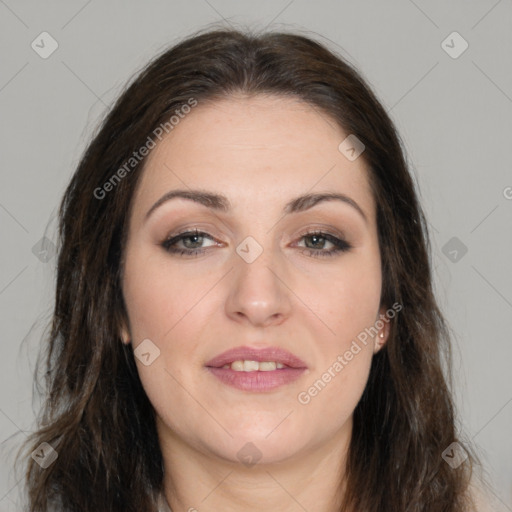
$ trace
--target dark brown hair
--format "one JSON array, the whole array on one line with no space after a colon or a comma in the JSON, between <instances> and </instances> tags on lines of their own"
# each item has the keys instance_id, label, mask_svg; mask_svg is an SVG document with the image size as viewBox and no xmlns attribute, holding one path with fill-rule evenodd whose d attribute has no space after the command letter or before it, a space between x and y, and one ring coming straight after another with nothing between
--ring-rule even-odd
<instances>
[{"instance_id":1,"label":"dark brown hair","mask_svg":"<svg viewBox=\"0 0 512 512\"><path fill-rule=\"evenodd\" d=\"M442 365L449 369L449 332L433 293L428 229L400 141L391 120L366 83L351 65L312 39L298 34L268 32L258 35L243 31L218 29L196 34L161 54L142 71L120 96L85 152L67 188L59 212L59 248L55 307L46 352L46 398L37 429L26 444L32 452L44 441L58 451L58 458L44 470L28 456L26 479L31 512L51 510L109 512L147 512L156 510L156 498L163 488L163 463L155 425L154 412L139 379L131 346L120 342L121 323L128 323L121 290L122 260L131 202L146 159L127 169L126 164L158 127L192 98L199 103L241 93L248 95L264 93L294 97L307 102L362 141L377 210L377 222L382 264L382 305L402 304L403 310L391 322L391 332L386 346L374 356L367 386L354 414L354 427L348 457L344 511L373 512L462 512L469 505L467 489L473 457L454 470L442 459L442 452L457 439L453 402ZM99 191L123 165L126 171L107 194Z\"/></svg>"}]
</instances>

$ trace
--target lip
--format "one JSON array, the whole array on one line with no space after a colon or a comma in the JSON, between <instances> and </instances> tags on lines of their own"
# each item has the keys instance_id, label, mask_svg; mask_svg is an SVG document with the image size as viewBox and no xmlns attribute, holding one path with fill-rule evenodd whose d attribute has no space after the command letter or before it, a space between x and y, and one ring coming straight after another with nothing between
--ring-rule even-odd
<instances>
[{"instance_id":1,"label":"lip","mask_svg":"<svg viewBox=\"0 0 512 512\"><path fill-rule=\"evenodd\" d=\"M217 356L205 364L208 371L226 385L243 391L258 392L271 391L296 380L307 370L307 366L302 360L285 349L274 347L259 349L242 346L227 351ZM253 371L249 372L232 370L231 368L223 368L223 366L238 360L249 360L261 362L270 361L283 364L284 368L268 371Z\"/></svg>"},{"instance_id":2,"label":"lip","mask_svg":"<svg viewBox=\"0 0 512 512\"><path fill-rule=\"evenodd\" d=\"M250 372L240 371L235 371L230 368L207 367L208 371L223 383L239 390L253 392L259 392L272 391L286 384L289 384L299 378L307 370L304 368L285 368L268 371L254 371Z\"/></svg>"},{"instance_id":3,"label":"lip","mask_svg":"<svg viewBox=\"0 0 512 512\"><path fill-rule=\"evenodd\" d=\"M270 347L259 349L246 346L240 346L226 351L213 358L205 364L206 367L215 368L222 368L225 364L230 364L234 361L241 360L249 360L261 362L272 361L283 364L291 369L307 369L306 363L296 356L288 351L278 347Z\"/></svg>"}]
</instances>

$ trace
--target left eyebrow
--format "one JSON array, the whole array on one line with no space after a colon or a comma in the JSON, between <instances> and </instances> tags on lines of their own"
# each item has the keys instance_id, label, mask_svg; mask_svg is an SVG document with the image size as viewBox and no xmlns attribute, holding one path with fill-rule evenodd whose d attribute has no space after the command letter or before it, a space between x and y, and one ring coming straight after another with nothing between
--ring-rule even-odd
<instances>
[{"instance_id":1,"label":"left eyebrow","mask_svg":"<svg viewBox=\"0 0 512 512\"><path fill-rule=\"evenodd\" d=\"M145 220L150 216L152 212L164 203L175 198L181 198L196 202L210 209L226 212L231 209L231 204L228 198L224 195L201 190L172 190L158 199L148 211L145 216ZM335 200L343 202L351 206L362 216L366 223L368 223L368 218L358 203L348 196L344 194L336 193L310 193L295 198L286 203L283 209L283 214L289 214L302 212L310 209L322 202Z\"/></svg>"},{"instance_id":2,"label":"left eyebrow","mask_svg":"<svg viewBox=\"0 0 512 512\"><path fill-rule=\"evenodd\" d=\"M336 193L313 193L300 196L288 202L282 211L287 214L305 211L324 201L332 201L334 200L341 201L351 206L362 216L366 223L368 223L368 218L362 209L355 200L344 194Z\"/></svg>"}]
</instances>

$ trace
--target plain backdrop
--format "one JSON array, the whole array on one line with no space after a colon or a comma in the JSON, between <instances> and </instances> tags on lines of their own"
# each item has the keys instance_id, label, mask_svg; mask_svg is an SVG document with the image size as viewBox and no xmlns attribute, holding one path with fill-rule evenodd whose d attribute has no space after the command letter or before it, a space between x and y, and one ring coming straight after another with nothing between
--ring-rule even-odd
<instances>
[{"instance_id":1,"label":"plain backdrop","mask_svg":"<svg viewBox=\"0 0 512 512\"><path fill-rule=\"evenodd\" d=\"M51 314L56 259L52 250L56 240L55 216L62 193L92 133L127 80L153 56L193 32L214 23L255 29L296 30L317 39L355 65L369 82L395 122L405 144L431 230L433 263L437 297L450 325L454 340L456 396L462 433L477 447L495 486L496 500L504 510L512 510L512 381L510 367L512 359L512 143L512 5L510 0L449 1L370 0L261 0L257 2L229 0L73 1L32 1L0 0L0 108L1 122L0 203L1 246L0 283L1 341L0 374L0 511L14 511L22 486L11 464L18 445L33 428L38 401L32 402L33 370L41 337Z\"/></svg>"}]
</instances>

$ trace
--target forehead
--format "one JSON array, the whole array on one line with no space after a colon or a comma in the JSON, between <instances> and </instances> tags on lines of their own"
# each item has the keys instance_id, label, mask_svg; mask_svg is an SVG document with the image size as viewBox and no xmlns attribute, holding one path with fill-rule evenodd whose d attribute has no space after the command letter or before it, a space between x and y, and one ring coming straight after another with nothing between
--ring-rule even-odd
<instances>
[{"instance_id":1,"label":"forehead","mask_svg":"<svg viewBox=\"0 0 512 512\"><path fill-rule=\"evenodd\" d=\"M374 215L373 197L369 186L367 166L362 157L350 162L337 148L347 135L333 119L307 103L293 98L269 95L237 96L215 101L201 102L188 114L183 116L173 130L158 143L148 156L135 198L135 211L148 207L163 194L175 188L201 188L226 195L235 207L245 207L257 201L259 208L278 209L290 198L309 192L328 191L349 194L373 219Z\"/></svg>"}]
</instances>

